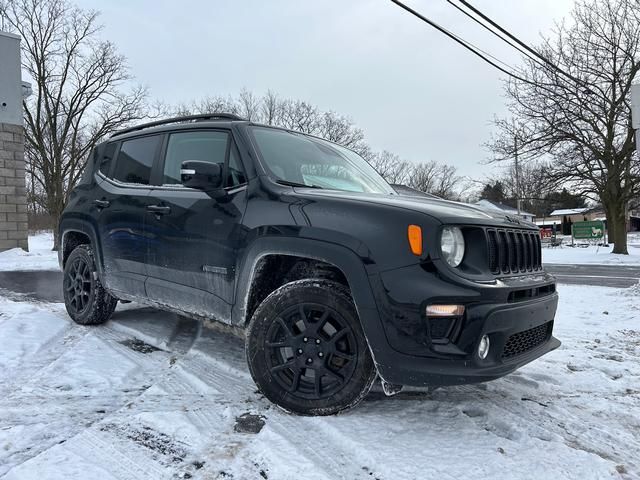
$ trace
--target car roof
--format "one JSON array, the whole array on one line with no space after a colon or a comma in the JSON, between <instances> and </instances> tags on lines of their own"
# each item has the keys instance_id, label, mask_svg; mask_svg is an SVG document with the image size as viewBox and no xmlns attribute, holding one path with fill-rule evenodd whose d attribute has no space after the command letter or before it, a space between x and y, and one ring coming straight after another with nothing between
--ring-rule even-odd
<instances>
[{"instance_id":1,"label":"car roof","mask_svg":"<svg viewBox=\"0 0 640 480\"><path fill-rule=\"evenodd\" d=\"M231 118L225 118L207 119L211 116L203 116L206 119L197 119L202 116L198 116L178 117L173 118L162 121L142 124L115 132L107 141L118 141L145 135L150 135L163 133L168 131L185 130L208 128L229 128L233 125L241 124L275 129L305 135L314 138L320 138L312 135L277 126L259 123L238 117L237 119Z\"/></svg>"},{"instance_id":2,"label":"car roof","mask_svg":"<svg viewBox=\"0 0 640 480\"><path fill-rule=\"evenodd\" d=\"M234 114L222 113L210 113L175 117L137 125L116 132L108 139L101 143L101 144L149 135L158 134L170 131L189 130L207 128L229 128L233 125L247 125L273 129L303 135L310 138L334 144L346 149L353 151L353 149L344 146L332 141L324 139L316 135L297 131L288 128L254 122L238 116Z\"/></svg>"}]
</instances>

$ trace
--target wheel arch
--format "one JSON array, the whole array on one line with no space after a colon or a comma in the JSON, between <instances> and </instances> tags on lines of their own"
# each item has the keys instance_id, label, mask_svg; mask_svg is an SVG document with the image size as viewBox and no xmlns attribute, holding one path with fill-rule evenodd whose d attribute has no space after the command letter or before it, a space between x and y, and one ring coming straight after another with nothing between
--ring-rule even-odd
<instances>
[{"instance_id":1,"label":"wheel arch","mask_svg":"<svg viewBox=\"0 0 640 480\"><path fill-rule=\"evenodd\" d=\"M233 324L243 327L250 320L251 304L251 296L255 291L255 280L260 277L260 270L270 258L281 257L320 263L334 268L336 272L342 275L350 291L357 308L375 308L375 303L368 280L367 273L362 260L352 251L344 247L326 242L308 239L277 238L263 238L255 241L247 250L240 265L233 311Z\"/></svg>"},{"instance_id":2,"label":"wheel arch","mask_svg":"<svg viewBox=\"0 0 640 480\"><path fill-rule=\"evenodd\" d=\"M247 249L238 269L235 303L232 309L232 322L235 326L244 327L249 320L248 315L248 308L252 285L259 261L267 255L291 255L325 263L333 266L343 273L350 291L360 321L375 362L378 356L383 357L389 348L365 265L362 259L354 251L343 246L328 242L303 238L279 237L263 237L253 242Z\"/></svg>"},{"instance_id":3,"label":"wheel arch","mask_svg":"<svg viewBox=\"0 0 640 480\"><path fill-rule=\"evenodd\" d=\"M59 261L61 269L64 269L66 261L69 255L78 245L87 244L91 246L94 252L96 267L100 276L103 273L101 243L100 243L94 227L88 222L82 219L74 218L63 218L59 224L60 246L58 253Z\"/></svg>"}]
</instances>

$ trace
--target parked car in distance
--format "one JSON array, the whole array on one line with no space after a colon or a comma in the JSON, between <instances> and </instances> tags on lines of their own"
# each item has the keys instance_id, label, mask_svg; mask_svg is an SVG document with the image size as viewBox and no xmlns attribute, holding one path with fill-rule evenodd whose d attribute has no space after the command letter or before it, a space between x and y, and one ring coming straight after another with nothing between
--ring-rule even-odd
<instances>
[{"instance_id":1,"label":"parked car in distance","mask_svg":"<svg viewBox=\"0 0 640 480\"><path fill-rule=\"evenodd\" d=\"M439 386L487 381L503 376L559 346L552 333L558 298L553 278L542 269L540 235L535 225L438 198L398 195L360 155L334 143L297 132L252 123L229 113L172 118L120 131L93 149L81 181L73 191L59 224L65 305L71 319L82 325L106 323L119 301L134 301L196 318L210 319L245 330L247 363L254 381L269 400L291 412L309 415L333 414L358 404L379 377L386 394L393 394L405 386Z\"/></svg>"}]
</instances>

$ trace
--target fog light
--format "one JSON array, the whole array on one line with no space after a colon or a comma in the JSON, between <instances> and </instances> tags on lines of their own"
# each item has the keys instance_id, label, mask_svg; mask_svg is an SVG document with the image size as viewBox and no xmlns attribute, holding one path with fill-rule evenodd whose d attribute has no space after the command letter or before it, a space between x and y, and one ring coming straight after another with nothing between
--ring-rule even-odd
<instances>
[{"instance_id":1,"label":"fog light","mask_svg":"<svg viewBox=\"0 0 640 480\"><path fill-rule=\"evenodd\" d=\"M490 345L490 341L488 336L484 334L480 341L478 348L478 355L480 359L485 359L487 356L489 351Z\"/></svg>"},{"instance_id":2,"label":"fog light","mask_svg":"<svg viewBox=\"0 0 640 480\"><path fill-rule=\"evenodd\" d=\"M445 317L460 316L464 314L465 307L462 305L428 305L426 308L426 313L427 317Z\"/></svg>"}]
</instances>

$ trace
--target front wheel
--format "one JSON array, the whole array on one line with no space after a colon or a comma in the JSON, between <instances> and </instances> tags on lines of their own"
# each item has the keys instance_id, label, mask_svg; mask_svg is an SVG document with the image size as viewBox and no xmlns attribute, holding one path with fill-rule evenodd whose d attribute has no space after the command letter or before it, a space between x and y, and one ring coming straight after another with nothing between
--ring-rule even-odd
<instances>
[{"instance_id":1,"label":"front wheel","mask_svg":"<svg viewBox=\"0 0 640 480\"><path fill-rule=\"evenodd\" d=\"M246 352L251 375L261 391L271 401L288 411L304 415L330 415L354 406L366 396L376 378L376 371L354 304L346 288L339 284L324 280L307 279L288 283L271 293L256 310L248 327L246 341Z\"/></svg>"},{"instance_id":2,"label":"front wheel","mask_svg":"<svg viewBox=\"0 0 640 480\"><path fill-rule=\"evenodd\" d=\"M93 252L89 245L80 245L72 251L65 264L63 282L63 292L66 310L71 318L77 323L83 325L94 325L106 322L114 311L118 300L109 294L102 285L97 276Z\"/></svg>"}]
</instances>

